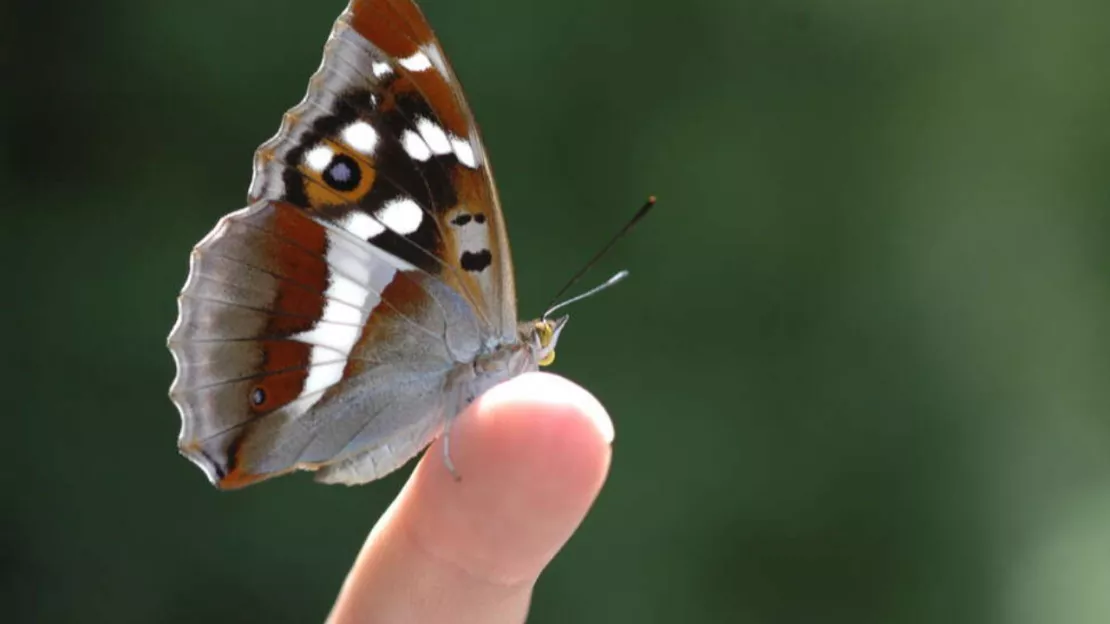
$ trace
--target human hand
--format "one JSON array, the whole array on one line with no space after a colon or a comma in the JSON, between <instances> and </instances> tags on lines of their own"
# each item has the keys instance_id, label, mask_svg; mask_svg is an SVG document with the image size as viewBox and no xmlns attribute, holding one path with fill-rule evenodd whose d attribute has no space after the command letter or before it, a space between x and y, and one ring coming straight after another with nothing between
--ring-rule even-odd
<instances>
[{"instance_id":1,"label":"human hand","mask_svg":"<svg viewBox=\"0 0 1110 624\"><path fill-rule=\"evenodd\" d=\"M343 586L328 622L336 624L352 622L478 622L493 624L525 621L533 586L541 572L576 529L601 488L609 467L613 427L605 410L593 396L572 382L548 373L528 373L491 389L460 415L451 432L451 457L462 479L457 482L444 464L440 438L428 449L397 498L373 528Z\"/></svg>"}]
</instances>

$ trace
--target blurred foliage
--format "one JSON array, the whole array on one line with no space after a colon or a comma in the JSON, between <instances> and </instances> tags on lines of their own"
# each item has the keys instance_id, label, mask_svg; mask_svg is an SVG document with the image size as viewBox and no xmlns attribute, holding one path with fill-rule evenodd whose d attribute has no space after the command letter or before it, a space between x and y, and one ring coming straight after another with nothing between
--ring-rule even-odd
<instances>
[{"instance_id":1,"label":"blurred foliage","mask_svg":"<svg viewBox=\"0 0 1110 624\"><path fill-rule=\"evenodd\" d=\"M1110 36L1110 4L1090 0L890 2L799 0L575 0L544 2L426 0L423 5L465 84L496 167L515 251L522 314L533 314L650 192L661 206L596 272L631 268L628 284L578 307L555 367L601 397L617 422L614 470L596 509L538 586L531 622L952 623L1110 622ZM253 149L276 130L283 111L299 100L342 1L46 2L7 0L0 8L0 66L11 69L0 111L0 180L4 201L6 412L2 567L5 610L21 622L320 621L365 535L406 475L358 489L318 486L302 474L231 494L217 493L175 450L178 416L165 395L174 367L164 346L192 246L222 214L243 205Z\"/></svg>"}]
</instances>

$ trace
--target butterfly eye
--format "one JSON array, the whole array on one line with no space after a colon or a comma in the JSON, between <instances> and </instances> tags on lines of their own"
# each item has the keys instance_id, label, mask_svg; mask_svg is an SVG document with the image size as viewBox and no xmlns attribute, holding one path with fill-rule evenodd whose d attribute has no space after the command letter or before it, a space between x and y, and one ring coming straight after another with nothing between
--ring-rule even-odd
<instances>
[{"instance_id":1,"label":"butterfly eye","mask_svg":"<svg viewBox=\"0 0 1110 624\"><path fill-rule=\"evenodd\" d=\"M542 320L535 323L535 333L536 347L538 352L541 356L537 363L540 366L547 366L553 363L555 359L555 352L552 346L552 342L554 335L554 329L551 322Z\"/></svg>"},{"instance_id":2,"label":"butterfly eye","mask_svg":"<svg viewBox=\"0 0 1110 624\"><path fill-rule=\"evenodd\" d=\"M550 322L542 320L536 322L535 325L536 335L539 341L540 346L544 348L550 345L551 339L553 335L553 329Z\"/></svg>"}]
</instances>

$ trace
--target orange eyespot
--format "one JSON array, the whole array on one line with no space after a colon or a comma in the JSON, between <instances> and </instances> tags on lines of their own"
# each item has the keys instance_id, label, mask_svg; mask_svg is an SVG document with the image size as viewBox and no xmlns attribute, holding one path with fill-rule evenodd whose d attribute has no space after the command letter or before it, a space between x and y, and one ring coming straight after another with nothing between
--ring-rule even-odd
<instances>
[{"instance_id":1,"label":"orange eyespot","mask_svg":"<svg viewBox=\"0 0 1110 624\"><path fill-rule=\"evenodd\" d=\"M357 203L372 188L376 174L373 162L368 156L356 152L346 146L330 140L324 139L306 152L297 168L305 177L305 192L311 206L318 209L325 206Z\"/></svg>"}]
</instances>

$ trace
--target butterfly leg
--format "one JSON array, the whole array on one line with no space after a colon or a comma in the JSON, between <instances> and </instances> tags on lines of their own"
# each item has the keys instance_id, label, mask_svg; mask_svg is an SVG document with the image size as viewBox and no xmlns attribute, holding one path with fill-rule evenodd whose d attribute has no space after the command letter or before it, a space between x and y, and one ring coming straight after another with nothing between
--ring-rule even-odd
<instances>
[{"instance_id":1,"label":"butterfly leg","mask_svg":"<svg viewBox=\"0 0 1110 624\"><path fill-rule=\"evenodd\" d=\"M446 429L443 438L443 458L444 464L447 468L456 482L461 482L462 479L451 458L450 451L450 444L451 434L456 417L448 418Z\"/></svg>"}]
</instances>

